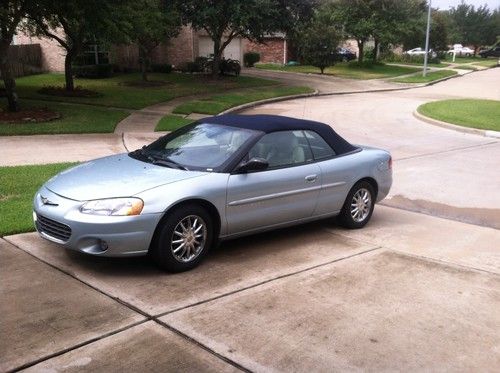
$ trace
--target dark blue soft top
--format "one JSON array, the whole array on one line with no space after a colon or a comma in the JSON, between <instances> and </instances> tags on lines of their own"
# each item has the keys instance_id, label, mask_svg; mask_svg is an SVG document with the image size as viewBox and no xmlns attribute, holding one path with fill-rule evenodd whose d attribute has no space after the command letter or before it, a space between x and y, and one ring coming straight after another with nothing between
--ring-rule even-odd
<instances>
[{"instance_id":1,"label":"dark blue soft top","mask_svg":"<svg viewBox=\"0 0 500 373\"><path fill-rule=\"evenodd\" d=\"M219 124L233 127L249 129L261 131L266 133L289 130L310 130L317 133L335 150L336 154L342 154L350 152L357 149L357 148L338 135L331 127L323 123L313 121L274 115L222 115L202 119L202 122L214 124Z\"/></svg>"}]
</instances>

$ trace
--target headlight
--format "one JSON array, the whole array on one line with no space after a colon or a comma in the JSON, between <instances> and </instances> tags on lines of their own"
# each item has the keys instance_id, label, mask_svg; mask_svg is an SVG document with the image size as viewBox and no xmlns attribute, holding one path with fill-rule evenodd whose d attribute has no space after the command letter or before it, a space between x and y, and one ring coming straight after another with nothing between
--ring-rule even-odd
<instances>
[{"instance_id":1,"label":"headlight","mask_svg":"<svg viewBox=\"0 0 500 373\"><path fill-rule=\"evenodd\" d=\"M115 216L126 216L139 215L143 208L144 204L142 200L138 198L115 198L113 199L107 199L88 201L81 206L80 211L85 214Z\"/></svg>"}]
</instances>

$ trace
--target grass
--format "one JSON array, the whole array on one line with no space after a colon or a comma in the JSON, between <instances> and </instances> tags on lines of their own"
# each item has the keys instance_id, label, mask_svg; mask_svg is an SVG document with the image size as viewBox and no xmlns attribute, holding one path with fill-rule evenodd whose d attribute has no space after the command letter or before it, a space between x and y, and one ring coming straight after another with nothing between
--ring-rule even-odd
<instances>
[{"instance_id":1,"label":"grass","mask_svg":"<svg viewBox=\"0 0 500 373\"><path fill-rule=\"evenodd\" d=\"M173 131L179 128L194 122L194 120L185 118L179 116L173 115L166 115L159 121L155 129L155 131Z\"/></svg>"},{"instance_id":2,"label":"grass","mask_svg":"<svg viewBox=\"0 0 500 373\"><path fill-rule=\"evenodd\" d=\"M482 59L479 61L474 63L473 66L480 66L490 68L498 66L498 59L494 58L495 59L491 59L487 58L489 59Z\"/></svg>"},{"instance_id":3,"label":"grass","mask_svg":"<svg viewBox=\"0 0 500 373\"><path fill-rule=\"evenodd\" d=\"M34 230L32 219L32 201L35 193L46 181L54 175L74 164L70 163L55 164L38 166L0 167L0 236L26 232Z\"/></svg>"},{"instance_id":4,"label":"grass","mask_svg":"<svg viewBox=\"0 0 500 373\"><path fill-rule=\"evenodd\" d=\"M345 78L366 80L369 79L388 78L411 73L419 71L421 69L417 67L409 67L395 66L376 63L378 64L359 64L356 62L352 62L348 63L340 63L325 69L324 73L327 75L332 75ZM300 73L309 73L318 74L321 72L318 68L308 65L303 65L291 66L275 64L256 64L255 67L261 69L267 70L284 71Z\"/></svg>"},{"instance_id":5,"label":"grass","mask_svg":"<svg viewBox=\"0 0 500 373\"><path fill-rule=\"evenodd\" d=\"M423 83L430 82L448 77L453 76L457 74L457 72L452 70L438 70L440 71L435 71L427 73L425 77L419 74L412 76L402 78L394 79L395 82L408 83Z\"/></svg>"},{"instance_id":6,"label":"grass","mask_svg":"<svg viewBox=\"0 0 500 373\"><path fill-rule=\"evenodd\" d=\"M417 109L419 113L428 117L461 126L489 130L500 131L500 121L497 119L500 118L500 101L492 100L464 99L459 99L455 100L445 100L427 103L422 105Z\"/></svg>"},{"instance_id":7,"label":"grass","mask_svg":"<svg viewBox=\"0 0 500 373\"><path fill-rule=\"evenodd\" d=\"M75 85L98 93L99 97L66 97L38 94L39 89L45 86L64 86L64 75L55 73L28 76L16 79L17 92L20 97L42 100L89 104L101 106L107 106L132 109L139 109L156 103L168 101L174 98L188 95L221 92L231 89L268 86L276 84L276 82L271 80L242 76L238 77L226 77L216 80L200 75L181 74L173 73L169 74L153 73L148 75L151 81L162 81L166 85L144 87L127 85L127 84L141 82L141 77L140 73L122 74L104 79L75 79Z\"/></svg>"},{"instance_id":8,"label":"grass","mask_svg":"<svg viewBox=\"0 0 500 373\"><path fill-rule=\"evenodd\" d=\"M210 114L213 115L217 114L232 107L251 102L270 98L286 96L305 93L312 93L313 89L306 87L282 86L265 89L249 89L242 92L238 92L212 96L204 100L189 101L178 106L174 109L173 113L180 114L184 114L188 115L192 113Z\"/></svg>"},{"instance_id":9,"label":"grass","mask_svg":"<svg viewBox=\"0 0 500 373\"><path fill-rule=\"evenodd\" d=\"M108 133L113 132L118 122L125 118L129 113L123 110L113 110L101 107L96 107L84 105L69 104L39 101L31 101L22 100L21 105L26 108L33 107L46 107L61 114L61 118L52 121L39 123L25 123L15 124L0 122L0 135L23 135L46 134L89 133Z\"/></svg>"}]
</instances>

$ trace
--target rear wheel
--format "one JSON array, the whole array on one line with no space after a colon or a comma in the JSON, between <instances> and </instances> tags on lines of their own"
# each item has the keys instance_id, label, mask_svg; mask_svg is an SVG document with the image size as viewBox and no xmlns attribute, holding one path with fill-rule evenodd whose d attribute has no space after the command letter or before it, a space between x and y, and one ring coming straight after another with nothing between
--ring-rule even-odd
<instances>
[{"instance_id":1,"label":"rear wheel","mask_svg":"<svg viewBox=\"0 0 500 373\"><path fill-rule=\"evenodd\" d=\"M212 243L213 237L212 220L208 212L200 206L194 205L184 205L168 213L168 216L162 222L157 232L151 248L151 255L156 264L169 272L180 272L189 270L197 266L202 260L207 253Z\"/></svg>"},{"instance_id":2,"label":"rear wheel","mask_svg":"<svg viewBox=\"0 0 500 373\"><path fill-rule=\"evenodd\" d=\"M360 181L351 189L347 197L340 214L339 219L342 225L351 229L358 229L364 227L370 219L375 205L375 194L373 186L368 181Z\"/></svg>"}]
</instances>

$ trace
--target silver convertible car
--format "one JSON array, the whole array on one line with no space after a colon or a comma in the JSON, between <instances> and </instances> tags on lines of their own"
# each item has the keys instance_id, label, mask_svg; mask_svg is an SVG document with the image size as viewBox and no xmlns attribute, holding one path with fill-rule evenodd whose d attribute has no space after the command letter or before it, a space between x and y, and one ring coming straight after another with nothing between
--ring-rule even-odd
<instances>
[{"instance_id":1,"label":"silver convertible car","mask_svg":"<svg viewBox=\"0 0 500 373\"><path fill-rule=\"evenodd\" d=\"M392 162L390 154L383 150L350 144L326 124L280 116L262 115L247 116L225 115L204 119L175 131L136 151L93 160L61 172L46 183L35 195L33 215L36 227L42 237L77 251L100 256L135 256L149 254L159 266L171 272L185 271L196 266L217 241L338 215L340 223L349 228L361 228L370 220L375 204L387 195L392 184Z\"/></svg>"}]
</instances>

